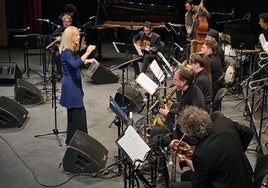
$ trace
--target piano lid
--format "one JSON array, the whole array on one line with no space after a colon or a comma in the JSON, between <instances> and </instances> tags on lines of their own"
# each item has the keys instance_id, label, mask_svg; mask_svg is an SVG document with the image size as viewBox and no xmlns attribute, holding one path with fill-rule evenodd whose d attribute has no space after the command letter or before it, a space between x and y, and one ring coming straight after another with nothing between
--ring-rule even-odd
<instances>
[{"instance_id":1,"label":"piano lid","mask_svg":"<svg viewBox=\"0 0 268 188\"><path fill-rule=\"evenodd\" d=\"M110 21L140 22L149 21L153 23L170 22L175 23L179 23L180 20L178 10L175 6L167 5L139 3L137 2L131 2L115 0L100 0L99 3L98 16L97 14L98 20L98 24L102 24L106 21Z\"/></svg>"}]
</instances>

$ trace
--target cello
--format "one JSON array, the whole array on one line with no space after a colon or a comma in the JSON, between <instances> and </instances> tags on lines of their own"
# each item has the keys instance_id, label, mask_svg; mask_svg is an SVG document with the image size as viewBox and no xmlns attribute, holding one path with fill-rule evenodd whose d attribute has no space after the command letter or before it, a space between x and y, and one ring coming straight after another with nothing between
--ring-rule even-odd
<instances>
[{"instance_id":1,"label":"cello","mask_svg":"<svg viewBox=\"0 0 268 188\"><path fill-rule=\"evenodd\" d=\"M191 31L188 36L189 37L191 38L191 54L193 53L200 52L206 36L208 29L208 24L207 17L201 13L203 12L200 11L200 6L199 4L197 11L194 16L193 21L192 28L191 26ZM203 0L199 3L203 3Z\"/></svg>"}]
</instances>

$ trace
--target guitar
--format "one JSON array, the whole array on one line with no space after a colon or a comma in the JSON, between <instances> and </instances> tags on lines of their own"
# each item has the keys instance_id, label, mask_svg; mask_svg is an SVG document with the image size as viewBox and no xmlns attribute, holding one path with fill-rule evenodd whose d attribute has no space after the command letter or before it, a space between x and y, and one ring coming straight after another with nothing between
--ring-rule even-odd
<instances>
[{"instance_id":1,"label":"guitar","mask_svg":"<svg viewBox=\"0 0 268 188\"><path fill-rule=\"evenodd\" d=\"M142 50L150 51L151 49L150 45L150 41L146 40L141 41L143 40L137 40L135 43L136 45L140 47L141 51Z\"/></svg>"}]
</instances>

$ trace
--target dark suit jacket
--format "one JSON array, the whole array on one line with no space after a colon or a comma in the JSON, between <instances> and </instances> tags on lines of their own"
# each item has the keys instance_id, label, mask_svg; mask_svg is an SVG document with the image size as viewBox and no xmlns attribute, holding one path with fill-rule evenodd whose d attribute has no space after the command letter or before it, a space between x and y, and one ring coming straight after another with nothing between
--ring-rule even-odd
<instances>
[{"instance_id":1,"label":"dark suit jacket","mask_svg":"<svg viewBox=\"0 0 268 188\"><path fill-rule=\"evenodd\" d=\"M248 188L251 181L252 169L246 155L245 156L245 151L251 140L254 134L252 130L248 127L239 124L223 116L220 117L214 122L213 129L210 135L202 141L197 144L195 149L193 155L192 159L195 170L193 174L193 179L192 183L194 188L211 188L209 187L218 188Z\"/></svg>"}]
</instances>

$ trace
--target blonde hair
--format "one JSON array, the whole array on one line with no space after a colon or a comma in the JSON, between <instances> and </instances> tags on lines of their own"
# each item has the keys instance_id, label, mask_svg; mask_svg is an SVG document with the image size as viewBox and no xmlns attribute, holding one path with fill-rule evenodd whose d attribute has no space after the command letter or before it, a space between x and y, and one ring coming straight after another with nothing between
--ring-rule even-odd
<instances>
[{"instance_id":1,"label":"blonde hair","mask_svg":"<svg viewBox=\"0 0 268 188\"><path fill-rule=\"evenodd\" d=\"M78 28L74 26L71 26L67 27L64 31L62 35L62 38L60 43L59 50L60 54L65 48L71 49L69 50L75 51L79 49L79 43L78 45L74 43L74 40L77 35L80 35L80 32Z\"/></svg>"}]
</instances>

